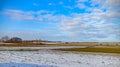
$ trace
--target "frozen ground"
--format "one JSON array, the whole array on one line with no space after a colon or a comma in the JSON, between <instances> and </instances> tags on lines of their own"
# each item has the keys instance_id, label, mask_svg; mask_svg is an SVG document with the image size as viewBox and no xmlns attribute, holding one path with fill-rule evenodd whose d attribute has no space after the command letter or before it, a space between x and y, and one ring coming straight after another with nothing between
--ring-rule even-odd
<instances>
[{"instance_id":1,"label":"frozen ground","mask_svg":"<svg viewBox=\"0 0 120 67\"><path fill-rule=\"evenodd\" d=\"M14 63L12 62L19 63L25 63L34 64L47 65L51 65L61 67L120 67L120 54L113 54L97 53L90 53L70 52L55 51L51 50L40 50L38 51L0 51L0 63L12 63L10 62Z\"/></svg>"}]
</instances>

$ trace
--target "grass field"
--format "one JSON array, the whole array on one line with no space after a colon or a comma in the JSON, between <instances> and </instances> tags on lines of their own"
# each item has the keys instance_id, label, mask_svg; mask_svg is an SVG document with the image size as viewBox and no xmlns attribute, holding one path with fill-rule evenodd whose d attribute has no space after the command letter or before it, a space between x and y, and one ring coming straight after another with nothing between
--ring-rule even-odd
<instances>
[{"instance_id":1,"label":"grass field","mask_svg":"<svg viewBox=\"0 0 120 67\"><path fill-rule=\"evenodd\" d=\"M90 47L91 48L87 47L89 48L74 48L64 49L60 49L58 50L67 51L71 51L84 52L95 52L108 53L115 53L120 54L120 47L115 48L117 47L113 48L115 47L111 48L102 48L104 47L100 48L96 48Z\"/></svg>"},{"instance_id":2,"label":"grass field","mask_svg":"<svg viewBox=\"0 0 120 67\"><path fill-rule=\"evenodd\" d=\"M80 46L86 46L86 48L68 48L58 49L56 50L69 51L86 52L95 52L110 53L119 53L120 55L120 43L91 43L93 42L89 43L85 42L86 43L65 43L51 44L47 44L37 43L33 43L27 42L29 43L0 43L0 50L8 50L23 51L35 51L40 50L41 47L56 47L54 46L58 47L63 46L69 46L67 47L72 46L77 46L75 47ZM37 48L32 48L34 47L39 47ZM6 48L3 48L4 47Z\"/></svg>"}]
</instances>

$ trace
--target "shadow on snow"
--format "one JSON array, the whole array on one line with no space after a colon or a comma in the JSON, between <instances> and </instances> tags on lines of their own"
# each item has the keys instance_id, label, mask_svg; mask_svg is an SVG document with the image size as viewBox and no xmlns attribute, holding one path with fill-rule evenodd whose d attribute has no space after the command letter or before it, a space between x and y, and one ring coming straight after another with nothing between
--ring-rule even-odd
<instances>
[{"instance_id":1,"label":"shadow on snow","mask_svg":"<svg viewBox=\"0 0 120 67\"><path fill-rule=\"evenodd\" d=\"M40 65L34 64L22 63L0 63L0 67L56 67L58 66L46 65Z\"/></svg>"}]
</instances>

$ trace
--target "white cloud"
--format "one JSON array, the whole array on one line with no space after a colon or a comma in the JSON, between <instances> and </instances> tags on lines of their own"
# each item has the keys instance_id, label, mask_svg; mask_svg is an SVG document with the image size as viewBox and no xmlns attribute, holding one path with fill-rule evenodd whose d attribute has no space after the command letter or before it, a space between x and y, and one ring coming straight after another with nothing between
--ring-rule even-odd
<instances>
[{"instance_id":1,"label":"white cloud","mask_svg":"<svg viewBox=\"0 0 120 67\"><path fill-rule=\"evenodd\" d=\"M81 40L82 42L82 39L87 39L89 42L91 39L91 38L95 40L98 39L100 42L100 40L105 38L105 39L110 37L114 35L117 36L118 36L118 33L120 33L119 28L120 28L119 25L109 24L110 23L106 24L108 23L97 23L89 24L88 22L80 21L72 21L76 18L72 19L65 19L68 21L62 21L61 28L61 29L66 31L66 33L67 31L69 36L73 36L78 38L78 36Z\"/></svg>"},{"instance_id":2,"label":"white cloud","mask_svg":"<svg viewBox=\"0 0 120 67\"><path fill-rule=\"evenodd\" d=\"M116 7L120 6L119 2L120 4L120 0L106 0L105 4L107 7L107 5L112 7Z\"/></svg>"},{"instance_id":3,"label":"white cloud","mask_svg":"<svg viewBox=\"0 0 120 67\"><path fill-rule=\"evenodd\" d=\"M119 22L120 20L119 21L120 13L118 12L104 12L103 10L99 9L94 9L93 8L92 13L84 13L80 14L78 13L74 13L69 16L63 15L55 15L52 13L51 12L42 10L40 11L35 12L31 11L27 12L18 10L7 10L3 13L6 15L15 20L29 20L41 22L46 22L43 20L47 19L46 23L47 22L56 22L60 24L61 25L58 25L60 30L58 31L63 32L65 32L61 34L60 32L59 37L61 36L67 37L65 38L69 38L73 37L80 40L81 41L103 41L105 39L107 41L109 41L109 37L111 41L113 37L114 40L119 41L120 39L119 35L120 31L120 27L118 23L116 25L115 22ZM15 33L12 35L11 36L15 35L19 36L23 38L28 38L30 37L26 35L28 34L29 33L31 37L32 35L31 39L32 37L36 38L34 37L39 37L38 35L40 34L47 39L47 36L50 38L55 37L53 38L57 38L59 32L55 34L54 32L50 34L42 33L44 34L38 33L31 33L29 32L26 34L25 32L21 32L19 33ZM50 36L48 35L52 35L53 34L57 36ZM46 36L44 36L45 34ZM56 30L57 32L57 29ZM35 35L37 36L34 36Z\"/></svg>"},{"instance_id":4,"label":"white cloud","mask_svg":"<svg viewBox=\"0 0 120 67\"><path fill-rule=\"evenodd\" d=\"M43 10L37 11L28 11L14 10L10 10L8 9L6 10L1 14L5 14L4 15L9 17L10 18L14 20L24 21L31 20L29 21L43 22L45 19L49 21L52 20L56 20L56 18L54 15L53 17L54 11L52 12Z\"/></svg>"},{"instance_id":5,"label":"white cloud","mask_svg":"<svg viewBox=\"0 0 120 67\"><path fill-rule=\"evenodd\" d=\"M76 5L74 6L80 9L84 9L88 8L86 4L84 3L89 1L87 0L76 0Z\"/></svg>"},{"instance_id":6,"label":"white cloud","mask_svg":"<svg viewBox=\"0 0 120 67\"><path fill-rule=\"evenodd\" d=\"M120 8L120 3L119 5L120 1L120 0L91 0L91 6L98 5L99 7L99 9L106 9L110 11L120 11L119 6Z\"/></svg>"},{"instance_id":7,"label":"white cloud","mask_svg":"<svg viewBox=\"0 0 120 67\"><path fill-rule=\"evenodd\" d=\"M65 8L70 9L74 9L74 7L72 6L64 6Z\"/></svg>"},{"instance_id":8,"label":"white cloud","mask_svg":"<svg viewBox=\"0 0 120 67\"><path fill-rule=\"evenodd\" d=\"M65 31L67 32L69 36L73 36L78 38L78 36L81 41L85 39L88 41L94 40L97 41L104 41L105 38L105 41L111 41L113 38L113 41L120 41L120 29L119 31L120 26L119 26L120 24L117 23L120 22L119 17L120 17L120 13L116 12L104 12L103 10L99 9L94 9L93 8L92 13L84 13L80 14L78 13L74 13L70 16L62 16L61 21L60 29ZM109 39L110 38L112 39Z\"/></svg>"},{"instance_id":9,"label":"white cloud","mask_svg":"<svg viewBox=\"0 0 120 67\"><path fill-rule=\"evenodd\" d=\"M83 3L79 3L78 5L77 3L77 7L81 9L84 9L88 7Z\"/></svg>"},{"instance_id":10,"label":"white cloud","mask_svg":"<svg viewBox=\"0 0 120 67\"><path fill-rule=\"evenodd\" d=\"M34 20L35 19L33 15L32 16L33 12L25 12L18 10L5 10L7 11L3 12L3 14L8 16L13 19L20 20Z\"/></svg>"},{"instance_id":11,"label":"white cloud","mask_svg":"<svg viewBox=\"0 0 120 67\"><path fill-rule=\"evenodd\" d=\"M77 0L77 2L81 3L86 2L88 2L88 0Z\"/></svg>"},{"instance_id":12,"label":"white cloud","mask_svg":"<svg viewBox=\"0 0 120 67\"><path fill-rule=\"evenodd\" d=\"M90 13L73 13L68 16L64 15L54 15L54 13L50 13L52 12L42 10L34 12L32 11L27 12L18 10L8 10L4 13L13 19L24 20L29 20L41 22L46 22L43 20L47 20L47 22L57 22L60 30L59 31L63 33L62 35L57 33L56 36L54 36L50 37L49 35L53 35L55 33L50 34L46 34L46 35L51 38L53 37L57 39L58 37L62 39L61 35L62 36L69 39L72 38L75 40L75 39L79 41L118 41L119 43L120 39L120 18L120 12L119 14L120 9L117 8L120 7L120 5L118 4L120 0L92 0L90 1L92 6L92 8L87 7L85 4L82 4L88 0L79 0L76 5L81 9L81 8L90 11ZM99 7L95 7L96 3L98 6ZM69 8L74 8L70 6ZM106 9L106 11L103 10Z\"/></svg>"}]
</instances>

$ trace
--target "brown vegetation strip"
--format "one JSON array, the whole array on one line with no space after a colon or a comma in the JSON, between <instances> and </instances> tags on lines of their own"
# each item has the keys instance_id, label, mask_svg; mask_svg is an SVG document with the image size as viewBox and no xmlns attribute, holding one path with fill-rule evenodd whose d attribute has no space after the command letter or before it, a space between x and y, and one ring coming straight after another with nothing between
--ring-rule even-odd
<instances>
[{"instance_id":1,"label":"brown vegetation strip","mask_svg":"<svg viewBox=\"0 0 120 67\"><path fill-rule=\"evenodd\" d=\"M58 50L67 51L72 51L85 52L96 52L109 53L119 53L120 55L120 48L71 48L69 49L60 49Z\"/></svg>"}]
</instances>

